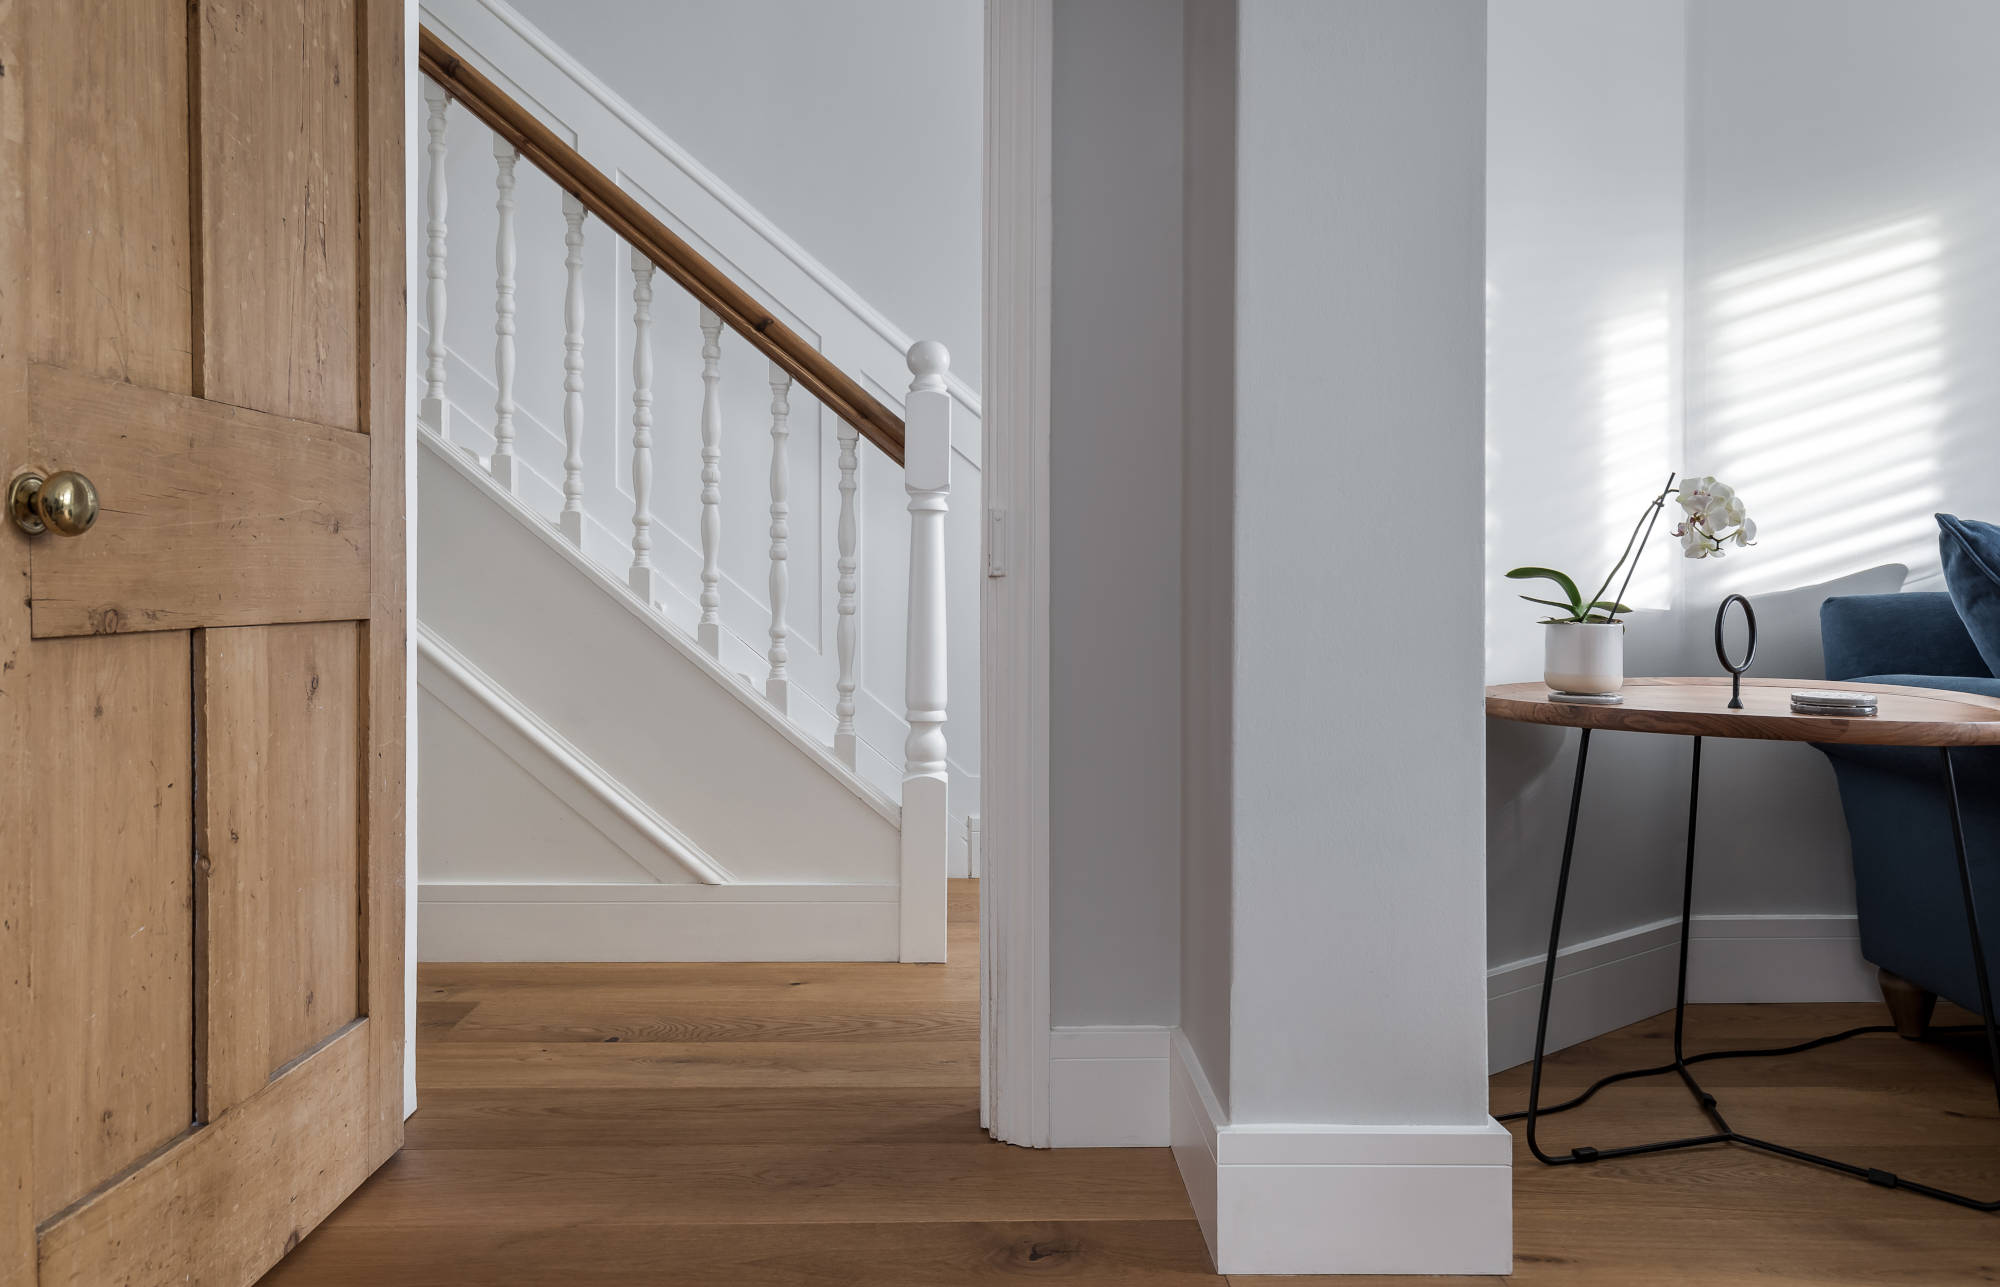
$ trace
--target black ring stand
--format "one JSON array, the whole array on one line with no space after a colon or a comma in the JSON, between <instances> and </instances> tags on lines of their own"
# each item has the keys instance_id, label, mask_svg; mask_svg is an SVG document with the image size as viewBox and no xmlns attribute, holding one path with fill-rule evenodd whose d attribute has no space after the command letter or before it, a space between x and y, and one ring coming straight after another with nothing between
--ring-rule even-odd
<instances>
[{"instance_id":1,"label":"black ring stand","mask_svg":"<svg viewBox=\"0 0 2000 1287\"><path fill-rule=\"evenodd\" d=\"M1728 709L1743 709L1740 694L1740 679L1749 668L1755 656L1757 641L1757 623L1754 610L1749 600L1741 594L1731 594L1722 601L1717 613L1714 631L1714 644L1716 653L1723 668L1732 675L1732 689ZM1748 641L1744 658L1740 664L1730 661L1724 639L1724 625L1729 606L1733 603L1742 605L1748 631Z\"/></svg>"}]
</instances>

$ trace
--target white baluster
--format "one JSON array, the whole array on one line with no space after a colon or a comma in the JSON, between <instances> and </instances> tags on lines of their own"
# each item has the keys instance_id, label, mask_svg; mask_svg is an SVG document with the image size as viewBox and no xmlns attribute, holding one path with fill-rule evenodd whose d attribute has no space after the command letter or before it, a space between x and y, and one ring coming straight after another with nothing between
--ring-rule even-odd
<instances>
[{"instance_id":1,"label":"white baluster","mask_svg":"<svg viewBox=\"0 0 2000 1287\"><path fill-rule=\"evenodd\" d=\"M426 280L425 317L428 334L426 350L425 389L420 405L420 420L450 440L449 405L445 399L446 365L446 263L447 243L446 116L449 99L444 87L424 77L423 90L428 109L427 122L429 167L426 191Z\"/></svg>"},{"instance_id":2,"label":"white baluster","mask_svg":"<svg viewBox=\"0 0 2000 1287\"><path fill-rule=\"evenodd\" d=\"M837 638L838 656L835 755L850 768L856 767L855 690L856 615L858 607L858 521L856 511L858 430L843 421L838 425L840 510L838 524Z\"/></svg>"},{"instance_id":3,"label":"white baluster","mask_svg":"<svg viewBox=\"0 0 2000 1287\"><path fill-rule=\"evenodd\" d=\"M772 407L770 487L771 503L769 595L771 608L769 670L765 688L767 698L780 712L787 709L788 691L786 603L788 590L789 472L787 460L789 399L792 377L774 361L770 367L770 384L773 396Z\"/></svg>"},{"instance_id":4,"label":"white baluster","mask_svg":"<svg viewBox=\"0 0 2000 1287\"><path fill-rule=\"evenodd\" d=\"M720 601L719 584L721 417L720 372L719 368L721 320L714 312L703 306L700 313L704 393L701 420L701 531L703 562L699 602L698 643L712 656L719 656L720 632Z\"/></svg>"},{"instance_id":5,"label":"white baluster","mask_svg":"<svg viewBox=\"0 0 2000 1287\"><path fill-rule=\"evenodd\" d=\"M585 209L579 199L566 191L563 195L567 278L564 313L564 397L563 412L565 443L563 503L559 519L560 531L580 549L583 542L582 478L584 417L583 386L584 300L582 247Z\"/></svg>"},{"instance_id":6,"label":"white baluster","mask_svg":"<svg viewBox=\"0 0 2000 1287\"><path fill-rule=\"evenodd\" d=\"M946 884L950 847L945 721L947 716L945 526L950 478L951 399L944 377L949 361L945 347L933 341L921 341L910 348L907 361L914 378L905 406L905 486L911 518L906 655L906 719L908 724L902 794L900 917L902 961L944 961L946 944Z\"/></svg>"},{"instance_id":7,"label":"white baluster","mask_svg":"<svg viewBox=\"0 0 2000 1287\"><path fill-rule=\"evenodd\" d=\"M631 249L630 264L633 277L634 329L632 414L633 558L628 577L630 588L650 605L657 601L656 572L649 555L652 549L650 499L652 476L652 359L650 341L655 266L637 247Z\"/></svg>"},{"instance_id":8,"label":"white baluster","mask_svg":"<svg viewBox=\"0 0 2000 1287\"><path fill-rule=\"evenodd\" d=\"M516 305L515 295L516 253L515 225L517 149L503 137L494 135L493 152L496 163L496 238L495 371L496 391L494 431L495 447L490 464L491 475L511 493L516 485L514 373L515 365Z\"/></svg>"}]
</instances>

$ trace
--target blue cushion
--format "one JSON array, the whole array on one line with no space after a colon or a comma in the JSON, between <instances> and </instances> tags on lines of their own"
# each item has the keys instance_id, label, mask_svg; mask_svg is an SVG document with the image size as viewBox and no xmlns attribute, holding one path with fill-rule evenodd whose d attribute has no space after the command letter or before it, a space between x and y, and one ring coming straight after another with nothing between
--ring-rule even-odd
<instances>
[{"instance_id":1,"label":"blue cushion","mask_svg":"<svg viewBox=\"0 0 2000 1287\"><path fill-rule=\"evenodd\" d=\"M1887 674L1991 678L1993 672L1984 662L1949 595L1941 592L1908 592L1904 593L1831 597L1821 605L1821 620L1825 678L1843 681Z\"/></svg>"},{"instance_id":2,"label":"blue cushion","mask_svg":"<svg viewBox=\"0 0 2000 1287\"><path fill-rule=\"evenodd\" d=\"M1981 522L1965 520L1946 514L1938 514L1940 549L1947 588L1954 605L1991 673L2000 675L2000 527Z\"/></svg>"}]
</instances>

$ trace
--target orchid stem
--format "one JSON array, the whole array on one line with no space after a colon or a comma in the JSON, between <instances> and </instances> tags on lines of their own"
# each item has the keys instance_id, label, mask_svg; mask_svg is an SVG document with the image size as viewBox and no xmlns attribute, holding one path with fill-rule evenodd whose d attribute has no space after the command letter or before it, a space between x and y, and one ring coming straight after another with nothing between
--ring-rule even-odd
<instances>
[{"instance_id":1,"label":"orchid stem","mask_svg":"<svg viewBox=\"0 0 2000 1287\"><path fill-rule=\"evenodd\" d=\"M1613 602L1622 604L1640 557L1643 557L1644 541L1648 539L1660 513L1663 509L1666 496L1672 492L1674 479L1671 474L1667 486L1656 500L1652 508L1652 518L1647 521L1646 533L1640 544L1639 555L1635 556L1617 595ZM1617 624L1617 612L1609 613L1611 624Z\"/></svg>"},{"instance_id":2,"label":"orchid stem","mask_svg":"<svg viewBox=\"0 0 2000 1287\"><path fill-rule=\"evenodd\" d=\"M1625 587L1629 586L1632 573L1636 571L1637 559L1632 557L1634 548L1640 541L1642 527L1649 536L1651 528L1663 507L1666 496L1671 492L1677 471L1670 473L1665 487L1643 513L1619 559L1607 575L1598 592L1583 606L1584 618L1588 617L1591 608L1602 599L1612 580L1625 565L1628 558L1632 558L1632 566L1620 591L1620 598L1612 602L1621 602ZM1608 624L1617 624L1616 613L1607 612Z\"/></svg>"}]
</instances>

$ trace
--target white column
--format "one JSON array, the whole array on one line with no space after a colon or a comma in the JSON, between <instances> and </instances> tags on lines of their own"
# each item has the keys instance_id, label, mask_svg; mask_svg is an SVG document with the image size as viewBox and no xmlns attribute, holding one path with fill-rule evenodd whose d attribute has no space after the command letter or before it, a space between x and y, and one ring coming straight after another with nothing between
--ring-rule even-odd
<instances>
[{"instance_id":1,"label":"white column","mask_svg":"<svg viewBox=\"0 0 2000 1287\"><path fill-rule=\"evenodd\" d=\"M921 341L911 347L907 361L914 378L905 406L905 486L911 518L906 653L906 719L908 724L902 792L901 859L901 960L944 961L946 945L946 886L950 847L945 723L947 711L945 526L950 474L951 396L946 388L947 349L936 341Z\"/></svg>"},{"instance_id":2,"label":"white column","mask_svg":"<svg viewBox=\"0 0 2000 1287\"><path fill-rule=\"evenodd\" d=\"M582 248L585 210L579 199L566 191L563 195L567 277L564 312L564 395L563 414L565 442L563 502L559 520L560 531L580 549L583 541L582 479L584 416L583 388L584 297Z\"/></svg>"},{"instance_id":3,"label":"white column","mask_svg":"<svg viewBox=\"0 0 2000 1287\"><path fill-rule=\"evenodd\" d=\"M837 636L838 662L835 755L851 769L856 766L855 695L856 614L858 607L858 520L856 511L858 430L844 422L838 424L840 509L838 524Z\"/></svg>"},{"instance_id":4,"label":"white column","mask_svg":"<svg viewBox=\"0 0 2000 1287\"><path fill-rule=\"evenodd\" d=\"M495 374L496 392L494 429L495 447L490 464L491 474L500 485L512 493L516 484L514 375L516 322L515 281L516 266L515 207L517 149L497 133L493 144L496 167L496 235Z\"/></svg>"},{"instance_id":5,"label":"white column","mask_svg":"<svg viewBox=\"0 0 2000 1287\"><path fill-rule=\"evenodd\" d=\"M789 476L787 453L789 430L789 393L793 378L774 361L770 366L772 450L770 472L770 570L769 574L770 624L769 670L765 688L767 698L779 711L787 710L788 690L786 604L788 588Z\"/></svg>"},{"instance_id":6,"label":"white column","mask_svg":"<svg viewBox=\"0 0 2000 1287\"><path fill-rule=\"evenodd\" d=\"M721 415L719 362L721 321L715 313L703 306L700 315L704 393L701 420L701 532L703 562L699 603L698 642L712 657L719 655L720 627L720 599L719 586Z\"/></svg>"},{"instance_id":7,"label":"white column","mask_svg":"<svg viewBox=\"0 0 2000 1287\"><path fill-rule=\"evenodd\" d=\"M632 547L633 557L628 576L629 587L649 605L656 603L656 571L649 556L652 548L650 502L652 475L652 360L650 342L655 265L636 247L631 249L630 266L633 277L633 322L634 344L632 364L633 391L632 482L634 503Z\"/></svg>"},{"instance_id":8,"label":"white column","mask_svg":"<svg viewBox=\"0 0 2000 1287\"><path fill-rule=\"evenodd\" d=\"M428 168L426 191L426 274L425 319L428 332L424 392L420 405L420 420L449 440L449 406L445 399L446 361L445 328L447 308L446 285L447 225L446 118L449 99L444 87L425 77L422 89L427 106Z\"/></svg>"}]
</instances>

